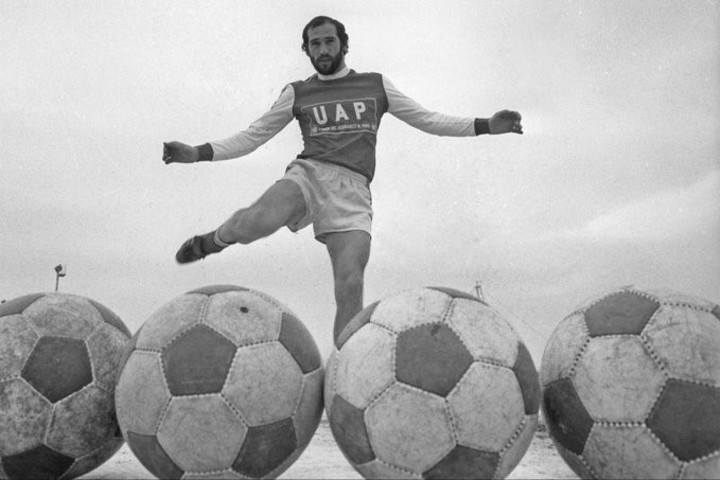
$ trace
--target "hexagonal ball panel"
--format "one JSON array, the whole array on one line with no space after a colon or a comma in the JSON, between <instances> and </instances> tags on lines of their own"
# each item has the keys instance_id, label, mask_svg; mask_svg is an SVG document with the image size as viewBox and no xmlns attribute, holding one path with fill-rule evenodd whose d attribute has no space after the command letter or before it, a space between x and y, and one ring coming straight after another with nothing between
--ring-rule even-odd
<instances>
[{"instance_id":1,"label":"hexagonal ball panel","mask_svg":"<svg viewBox=\"0 0 720 480\"><path fill-rule=\"evenodd\" d=\"M364 408L394 382L395 376L393 359L396 337L392 332L373 324L366 324L349 339L335 357L335 367L332 384L334 391L358 408Z\"/></svg>"},{"instance_id":2,"label":"hexagonal ball panel","mask_svg":"<svg viewBox=\"0 0 720 480\"><path fill-rule=\"evenodd\" d=\"M37 293L22 296L2 303L0 303L0 318L7 316L20 314L32 303L46 294L42 293Z\"/></svg>"},{"instance_id":3,"label":"hexagonal ball panel","mask_svg":"<svg viewBox=\"0 0 720 480\"><path fill-rule=\"evenodd\" d=\"M582 350L583 346L588 338L583 315L577 313L567 317L560 322L552 333L546 344L541 362L540 379L543 386L561 379L572 377L575 362Z\"/></svg>"},{"instance_id":4,"label":"hexagonal ball panel","mask_svg":"<svg viewBox=\"0 0 720 480\"><path fill-rule=\"evenodd\" d=\"M591 417L596 421L615 422L639 422L644 420L650 411L665 382L665 377L643 346L638 336L628 335L624 336L606 336L593 338L580 358L573 382L578 395Z\"/></svg>"},{"instance_id":5,"label":"hexagonal ball panel","mask_svg":"<svg viewBox=\"0 0 720 480\"><path fill-rule=\"evenodd\" d=\"M446 321L459 335L472 357L476 360L484 360L510 367L515 363L518 350L519 337L509 323L494 309L476 300L460 299L454 299Z\"/></svg>"},{"instance_id":6,"label":"hexagonal ball panel","mask_svg":"<svg viewBox=\"0 0 720 480\"><path fill-rule=\"evenodd\" d=\"M79 390L93 381L92 369L88 352L84 341L72 338L44 336L40 338L27 360L21 374L26 380L52 403L54 403Z\"/></svg>"},{"instance_id":7,"label":"hexagonal ball panel","mask_svg":"<svg viewBox=\"0 0 720 480\"><path fill-rule=\"evenodd\" d=\"M185 294L173 299L156 310L144 323L137 333L136 348L146 350L161 351L182 332L201 321L208 302L208 296L200 294Z\"/></svg>"},{"instance_id":8,"label":"hexagonal ball panel","mask_svg":"<svg viewBox=\"0 0 720 480\"><path fill-rule=\"evenodd\" d=\"M452 425L443 397L420 391L412 387L397 383L384 392L365 412L365 420L371 445L378 458L388 463L420 474L429 469L449 453L455 446L455 440L452 431Z\"/></svg>"},{"instance_id":9,"label":"hexagonal ball panel","mask_svg":"<svg viewBox=\"0 0 720 480\"><path fill-rule=\"evenodd\" d=\"M166 377L172 395L193 395L219 392L223 387L236 351L235 345L226 338L209 327L201 324L193 327L185 332L165 349L162 354L163 363Z\"/></svg>"},{"instance_id":10,"label":"hexagonal ball panel","mask_svg":"<svg viewBox=\"0 0 720 480\"><path fill-rule=\"evenodd\" d=\"M553 440L569 451L578 455L582 454L587 439L594 423L576 392L571 379L565 378L549 384L543 388L543 412L548 428Z\"/></svg>"},{"instance_id":11,"label":"hexagonal ball panel","mask_svg":"<svg viewBox=\"0 0 720 480\"><path fill-rule=\"evenodd\" d=\"M17 454L39 445L43 441L47 427L50 422L52 411L50 403L22 379L18 378L0 383L0 432L0 456Z\"/></svg>"},{"instance_id":12,"label":"hexagonal ball panel","mask_svg":"<svg viewBox=\"0 0 720 480\"><path fill-rule=\"evenodd\" d=\"M395 363L397 380L401 382L444 397L450 392L472 363L473 359L455 332L450 329L447 325L434 323L422 325L401 332L398 337Z\"/></svg>"},{"instance_id":13,"label":"hexagonal ball panel","mask_svg":"<svg viewBox=\"0 0 720 480\"><path fill-rule=\"evenodd\" d=\"M289 417L293 414L301 393L303 375L298 365L288 351L278 342L239 347L222 394L239 411L249 426L257 426L272 423Z\"/></svg>"},{"instance_id":14,"label":"hexagonal ball panel","mask_svg":"<svg viewBox=\"0 0 720 480\"><path fill-rule=\"evenodd\" d=\"M647 425L678 458L683 461L690 461L698 459L720 450L720 388L673 379L669 379L647 421Z\"/></svg>"},{"instance_id":15,"label":"hexagonal ball panel","mask_svg":"<svg viewBox=\"0 0 720 480\"><path fill-rule=\"evenodd\" d=\"M720 321L709 311L695 309L684 305L662 305L646 328L643 335L651 346L658 362L663 365L672 377L720 386Z\"/></svg>"},{"instance_id":16,"label":"hexagonal ball panel","mask_svg":"<svg viewBox=\"0 0 720 480\"><path fill-rule=\"evenodd\" d=\"M3 457L2 462L3 469L10 479L29 479L52 478L59 478L68 471L75 459L62 454L55 451L44 445L40 445L34 448L15 455Z\"/></svg>"},{"instance_id":17,"label":"hexagonal ball panel","mask_svg":"<svg viewBox=\"0 0 720 480\"><path fill-rule=\"evenodd\" d=\"M371 304L366 307L354 317L350 321L344 328L336 340L335 345L338 350L342 348L349 338L362 327L369 322L373 315L375 310L380 302L378 301Z\"/></svg>"},{"instance_id":18,"label":"hexagonal ball panel","mask_svg":"<svg viewBox=\"0 0 720 480\"><path fill-rule=\"evenodd\" d=\"M382 300L375 309L370 320L371 322L382 326L396 333L410 328L429 323L441 323L454 299L441 291L423 288L406 291Z\"/></svg>"},{"instance_id":19,"label":"hexagonal ball panel","mask_svg":"<svg viewBox=\"0 0 720 480\"><path fill-rule=\"evenodd\" d=\"M277 340L281 329L282 317L287 310L280 302L261 292L250 290L244 291L231 291L214 294L208 298L207 310L202 321L220 332L230 340L238 347Z\"/></svg>"},{"instance_id":20,"label":"hexagonal ball panel","mask_svg":"<svg viewBox=\"0 0 720 480\"><path fill-rule=\"evenodd\" d=\"M596 425L589 436L582 456L599 478L678 478L681 465L656 442L646 427L601 425Z\"/></svg>"},{"instance_id":21,"label":"hexagonal ball panel","mask_svg":"<svg viewBox=\"0 0 720 480\"><path fill-rule=\"evenodd\" d=\"M165 380L159 353L154 352L134 351L129 357L119 377L117 386L115 390L115 403L118 421L123 431L146 435L154 435L167 405L171 398L170 392Z\"/></svg>"},{"instance_id":22,"label":"hexagonal ball panel","mask_svg":"<svg viewBox=\"0 0 720 480\"><path fill-rule=\"evenodd\" d=\"M215 471L230 468L245 438L247 428L230 406L218 395L174 397L171 401L165 416L158 430L157 438L170 458L184 471Z\"/></svg>"},{"instance_id":23,"label":"hexagonal ball panel","mask_svg":"<svg viewBox=\"0 0 720 480\"><path fill-rule=\"evenodd\" d=\"M430 479L467 478L493 478L496 471L500 455L498 452L488 452L458 445L439 462L429 470L423 472L423 478Z\"/></svg>"},{"instance_id":24,"label":"hexagonal ball panel","mask_svg":"<svg viewBox=\"0 0 720 480\"><path fill-rule=\"evenodd\" d=\"M355 407L340 395L336 395L330 400L331 406L328 418L332 433L339 447L348 460L354 465L364 464L371 461L376 457L369 440L368 434L364 419L364 410Z\"/></svg>"},{"instance_id":25,"label":"hexagonal ball panel","mask_svg":"<svg viewBox=\"0 0 720 480\"><path fill-rule=\"evenodd\" d=\"M32 350L38 338L38 337L27 323L22 315L11 315L0 318L0 353L0 380L3 379L17 377L21 371L26 359Z\"/></svg>"},{"instance_id":26,"label":"hexagonal ball panel","mask_svg":"<svg viewBox=\"0 0 720 480\"><path fill-rule=\"evenodd\" d=\"M36 300L23 311L23 315L39 335L68 337L83 340L100 324L105 322L100 313L87 298L74 295L59 293L50 293Z\"/></svg>"},{"instance_id":27,"label":"hexagonal ball panel","mask_svg":"<svg viewBox=\"0 0 720 480\"><path fill-rule=\"evenodd\" d=\"M290 457L298 446L297 437L292 420L290 418L262 426L250 427L237 457L233 463L232 468L242 475L253 478L263 478L282 464L286 459Z\"/></svg>"},{"instance_id":28,"label":"hexagonal ball panel","mask_svg":"<svg viewBox=\"0 0 720 480\"><path fill-rule=\"evenodd\" d=\"M514 372L508 368L475 362L454 390L448 395L447 400L457 432L458 443L484 451L499 452L511 439L514 433L525 419L525 410L522 394Z\"/></svg>"},{"instance_id":29,"label":"hexagonal ball panel","mask_svg":"<svg viewBox=\"0 0 720 480\"><path fill-rule=\"evenodd\" d=\"M585 312L585 319L590 337L606 335L640 334L647 323L660 305L657 301L635 292L629 291L623 291L610 294L588 308Z\"/></svg>"}]
</instances>

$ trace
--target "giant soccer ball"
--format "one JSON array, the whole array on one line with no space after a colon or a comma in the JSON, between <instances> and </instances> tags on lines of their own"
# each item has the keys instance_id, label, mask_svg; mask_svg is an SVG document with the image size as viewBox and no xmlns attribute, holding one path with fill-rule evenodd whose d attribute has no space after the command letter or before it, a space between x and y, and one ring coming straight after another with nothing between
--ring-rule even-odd
<instances>
[{"instance_id":1,"label":"giant soccer ball","mask_svg":"<svg viewBox=\"0 0 720 480\"><path fill-rule=\"evenodd\" d=\"M130 341L130 332L117 316L101 304L80 296L56 293L26 295L0 304L0 478L34 479L49 478L70 479L93 470L112 456L123 444L115 415L113 393L119 364Z\"/></svg>"},{"instance_id":2,"label":"giant soccer ball","mask_svg":"<svg viewBox=\"0 0 720 480\"><path fill-rule=\"evenodd\" d=\"M666 290L626 287L606 293L583 304L557 326L547 343L542 362L543 411L552 439L568 465L582 478L720 478L720 308L712 302Z\"/></svg>"},{"instance_id":3,"label":"giant soccer ball","mask_svg":"<svg viewBox=\"0 0 720 480\"><path fill-rule=\"evenodd\" d=\"M540 388L537 373L528 350L510 325L492 307L467 294L446 288L422 288L399 293L369 306L353 318L338 338L326 368L325 397L326 411L334 438L348 461L364 478L504 478L519 462L527 450L536 430L540 400Z\"/></svg>"},{"instance_id":4,"label":"giant soccer ball","mask_svg":"<svg viewBox=\"0 0 720 480\"><path fill-rule=\"evenodd\" d=\"M298 458L311 439L319 423L322 412L322 388L324 372L319 351L310 333L297 317L275 299L261 292L234 286L209 286L181 295L163 306L150 316L133 338L134 343L119 377L116 392L117 415L122 431L132 452L149 471L160 478L261 478L278 476Z\"/></svg>"}]
</instances>

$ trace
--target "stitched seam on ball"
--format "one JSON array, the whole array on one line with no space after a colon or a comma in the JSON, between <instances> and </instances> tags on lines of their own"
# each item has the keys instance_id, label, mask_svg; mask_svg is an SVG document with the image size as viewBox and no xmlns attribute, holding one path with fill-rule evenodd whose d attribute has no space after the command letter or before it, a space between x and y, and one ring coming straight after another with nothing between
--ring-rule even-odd
<instances>
[{"instance_id":1,"label":"stitched seam on ball","mask_svg":"<svg viewBox=\"0 0 720 480\"><path fill-rule=\"evenodd\" d=\"M382 464L390 469L403 473L413 476L415 478L422 478L422 475L415 472L411 470L391 464L377 457L376 458L377 462Z\"/></svg>"},{"instance_id":2,"label":"stitched seam on ball","mask_svg":"<svg viewBox=\"0 0 720 480\"><path fill-rule=\"evenodd\" d=\"M223 401L228 407L240 420L246 427L250 428L249 422L245 419L240 410L231 402L229 398L228 399L222 391L218 394Z\"/></svg>"}]
</instances>

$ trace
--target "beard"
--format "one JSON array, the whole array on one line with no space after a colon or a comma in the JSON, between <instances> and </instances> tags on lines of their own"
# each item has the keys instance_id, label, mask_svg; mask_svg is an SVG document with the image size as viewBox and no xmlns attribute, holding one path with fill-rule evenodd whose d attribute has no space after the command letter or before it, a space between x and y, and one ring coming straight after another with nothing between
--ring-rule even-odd
<instances>
[{"instance_id":1,"label":"beard","mask_svg":"<svg viewBox=\"0 0 720 480\"><path fill-rule=\"evenodd\" d=\"M343 61L344 57L344 53L341 51L337 55L333 56L327 55L323 55L317 58L311 58L311 62L313 66L319 74L326 75L331 75L336 73Z\"/></svg>"}]
</instances>

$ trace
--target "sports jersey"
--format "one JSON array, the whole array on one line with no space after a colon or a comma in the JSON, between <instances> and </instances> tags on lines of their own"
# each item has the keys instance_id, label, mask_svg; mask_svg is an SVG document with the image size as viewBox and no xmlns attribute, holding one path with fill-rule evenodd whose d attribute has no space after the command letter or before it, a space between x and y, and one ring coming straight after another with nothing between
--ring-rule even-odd
<instances>
[{"instance_id":1,"label":"sports jersey","mask_svg":"<svg viewBox=\"0 0 720 480\"><path fill-rule=\"evenodd\" d=\"M473 136L479 133L476 118L452 116L427 110L418 103L402 93L383 75L376 73L358 73L346 67L341 71L329 76L316 74L303 81L298 81L287 85L271 108L245 130L225 139L209 142L209 148L201 149L201 158L207 160L224 160L247 155L268 141L294 119L298 121L302 135L304 147L298 157L341 165L365 176L372 181L375 171L377 134L382 116L387 112L410 125L428 133L444 136Z\"/></svg>"}]
</instances>

